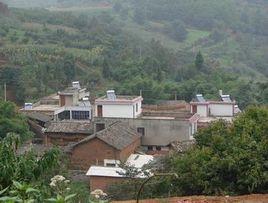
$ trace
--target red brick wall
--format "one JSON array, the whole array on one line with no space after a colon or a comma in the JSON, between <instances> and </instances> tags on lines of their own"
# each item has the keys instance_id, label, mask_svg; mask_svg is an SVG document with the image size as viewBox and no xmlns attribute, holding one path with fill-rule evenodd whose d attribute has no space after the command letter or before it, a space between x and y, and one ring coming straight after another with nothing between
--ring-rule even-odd
<instances>
[{"instance_id":1,"label":"red brick wall","mask_svg":"<svg viewBox=\"0 0 268 203\"><path fill-rule=\"evenodd\" d=\"M141 145L141 139L139 138L130 145L123 149L120 153L120 160L125 161L126 161L129 156L134 153L137 148Z\"/></svg>"},{"instance_id":2,"label":"red brick wall","mask_svg":"<svg viewBox=\"0 0 268 203\"><path fill-rule=\"evenodd\" d=\"M140 138L139 138L127 147L120 151L107 144L101 140L97 138L94 138L89 141L85 143L83 143L75 147L71 153L70 158L71 168L79 170L88 170L91 165L98 165L103 166L104 164L104 159L109 159L120 160L125 161L131 154L135 152L135 150L139 145L140 147Z\"/></svg>"},{"instance_id":3,"label":"red brick wall","mask_svg":"<svg viewBox=\"0 0 268 203\"><path fill-rule=\"evenodd\" d=\"M120 159L120 152L114 148L97 138L94 138L89 141L85 143L83 143L75 147L71 153L70 158L71 168L75 169L84 170L88 170L91 165L104 165L104 159Z\"/></svg>"},{"instance_id":4,"label":"red brick wall","mask_svg":"<svg viewBox=\"0 0 268 203\"><path fill-rule=\"evenodd\" d=\"M48 145L67 146L70 143L74 142L78 142L85 138L85 137L89 135L81 134L69 134L67 135L63 133L58 134L50 133L45 133L45 143L48 147Z\"/></svg>"},{"instance_id":5,"label":"red brick wall","mask_svg":"<svg viewBox=\"0 0 268 203\"><path fill-rule=\"evenodd\" d=\"M121 182L127 179L123 178L117 177L119 178L113 177L108 177L94 176L90 176L89 180L90 186L90 191L94 191L96 189L100 189L104 191L105 192L107 190L108 186L112 184L112 183L116 183Z\"/></svg>"}]
</instances>

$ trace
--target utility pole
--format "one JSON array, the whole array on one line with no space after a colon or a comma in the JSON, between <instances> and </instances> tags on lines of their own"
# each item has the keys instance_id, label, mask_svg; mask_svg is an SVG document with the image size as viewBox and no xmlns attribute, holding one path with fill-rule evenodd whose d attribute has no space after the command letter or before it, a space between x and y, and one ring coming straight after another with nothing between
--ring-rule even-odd
<instances>
[{"instance_id":1,"label":"utility pole","mask_svg":"<svg viewBox=\"0 0 268 203\"><path fill-rule=\"evenodd\" d=\"M7 99L6 87L6 83L4 83L4 100L6 103Z\"/></svg>"},{"instance_id":2,"label":"utility pole","mask_svg":"<svg viewBox=\"0 0 268 203\"><path fill-rule=\"evenodd\" d=\"M139 58L141 61L142 55L141 45L139 48Z\"/></svg>"},{"instance_id":3,"label":"utility pole","mask_svg":"<svg viewBox=\"0 0 268 203\"><path fill-rule=\"evenodd\" d=\"M175 92L175 102L177 99L177 92Z\"/></svg>"},{"instance_id":4,"label":"utility pole","mask_svg":"<svg viewBox=\"0 0 268 203\"><path fill-rule=\"evenodd\" d=\"M142 96L142 89L140 89L140 96Z\"/></svg>"}]
</instances>

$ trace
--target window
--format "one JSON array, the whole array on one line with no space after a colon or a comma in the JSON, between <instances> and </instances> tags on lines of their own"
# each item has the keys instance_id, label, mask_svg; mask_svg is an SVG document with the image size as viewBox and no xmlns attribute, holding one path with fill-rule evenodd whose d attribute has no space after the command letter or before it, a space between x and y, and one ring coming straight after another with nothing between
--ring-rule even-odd
<instances>
[{"instance_id":1,"label":"window","mask_svg":"<svg viewBox=\"0 0 268 203\"><path fill-rule=\"evenodd\" d=\"M69 120L70 118L70 111L64 111L58 114L59 121L60 120Z\"/></svg>"},{"instance_id":2,"label":"window","mask_svg":"<svg viewBox=\"0 0 268 203\"><path fill-rule=\"evenodd\" d=\"M89 118L89 111L72 111L72 119L79 120L88 120Z\"/></svg>"},{"instance_id":3,"label":"window","mask_svg":"<svg viewBox=\"0 0 268 203\"><path fill-rule=\"evenodd\" d=\"M106 163L106 167L116 167L116 164L114 163Z\"/></svg>"},{"instance_id":4,"label":"window","mask_svg":"<svg viewBox=\"0 0 268 203\"><path fill-rule=\"evenodd\" d=\"M156 150L159 151L161 151L161 146L156 146Z\"/></svg>"},{"instance_id":5,"label":"window","mask_svg":"<svg viewBox=\"0 0 268 203\"><path fill-rule=\"evenodd\" d=\"M153 151L153 146L149 146L147 147L148 151Z\"/></svg>"},{"instance_id":6,"label":"window","mask_svg":"<svg viewBox=\"0 0 268 203\"><path fill-rule=\"evenodd\" d=\"M104 166L111 167L115 167L119 165L120 163L120 161L118 160L108 159L104 159Z\"/></svg>"},{"instance_id":7,"label":"window","mask_svg":"<svg viewBox=\"0 0 268 203\"><path fill-rule=\"evenodd\" d=\"M144 127L138 127L137 130L137 132L143 136L145 135L145 131Z\"/></svg>"},{"instance_id":8,"label":"window","mask_svg":"<svg viewBox=\"0 0 268 203\"><path fill-rule=\"evenodd\" d=\"M138 103L136 103L136 112L138 112Z\"/></svg>"}]
</instances>

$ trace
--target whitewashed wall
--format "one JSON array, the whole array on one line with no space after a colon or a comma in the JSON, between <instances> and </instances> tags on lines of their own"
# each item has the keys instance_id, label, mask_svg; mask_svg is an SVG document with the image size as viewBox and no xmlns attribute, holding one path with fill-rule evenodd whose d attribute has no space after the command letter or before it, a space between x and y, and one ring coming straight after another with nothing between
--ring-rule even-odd
<instances>
[{"instance_id":1,"label":"whitewashed wall","mask_svg":"<svg viewBox=\"0 0 268 203\"><path fill-rule=\"evenodd\" d=\"M120 118L136 118L142 113L141 102L140 100L140 102L136 102L135 104L103 104L102 107L102 115L103 117ZM96 104L95 107L95 116L99 116L97 114L97 108L98 104ZM136 112L136 103L138 107L137 111Z\"/></svg>"},{"instance_id":2,"label":"whitewashed wall","mask_svg":"<svg viewBox=\"0 0 268 203\"><path fill-rule=\"evenodd\" d=\"M208 115L207 116L208 112L207 105L197 105L197 114L198 114L203 117L207 117Z\"/></svg>"},{"instance_id":3,"label":"whitewashed wall","mask_svg":"<svg viewBox=\"0 0 268 203\"><path fill-rule=\"evenodd\" d=\"M209 107L210 111L210 115L213 116L233 116L233 104L210 104Z\"/></svg>"},{"instance_id":4,"label":"whitewashed wall","mask_svg":"<svg viewBox=\"0 0 268 203\"><path fill-rule=\"evenodd\" d=\"M107 117L124 118L133 118L133 105L124 105L120 104L122 105L102 105L103 111L103 117Z\"/></svg>"},{"instance_id":5,"label":"whitewashed wall","mask_svg":"<svg viewBox=\"0 0 268 203\"><path fill-rule=\"evenodd\" d=\"M142 102L140 101L134 104L135 111L135 115L134 113L136 119L142 112L142 107L141 109ZM138 104L138 111L136 111L136 104Z\"/></svg>"}]
</instances>

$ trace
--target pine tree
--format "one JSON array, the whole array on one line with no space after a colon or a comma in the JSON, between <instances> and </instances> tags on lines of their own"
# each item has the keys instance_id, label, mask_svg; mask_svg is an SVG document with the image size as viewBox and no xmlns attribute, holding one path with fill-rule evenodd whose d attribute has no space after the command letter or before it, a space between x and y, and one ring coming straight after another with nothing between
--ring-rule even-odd
<instances>
[{"instance_id":1,"label":"pine tree","mask_svg":"<svg viewBox=\"0 0 268 203\"><path fill-rule=\"evenodd\" d=\"M204 63L204 59L201 52L199 51L197 55L196 56L195 61L195 65L197 69L201 69L203 67Z\"/></svg>"}]
</instances>

